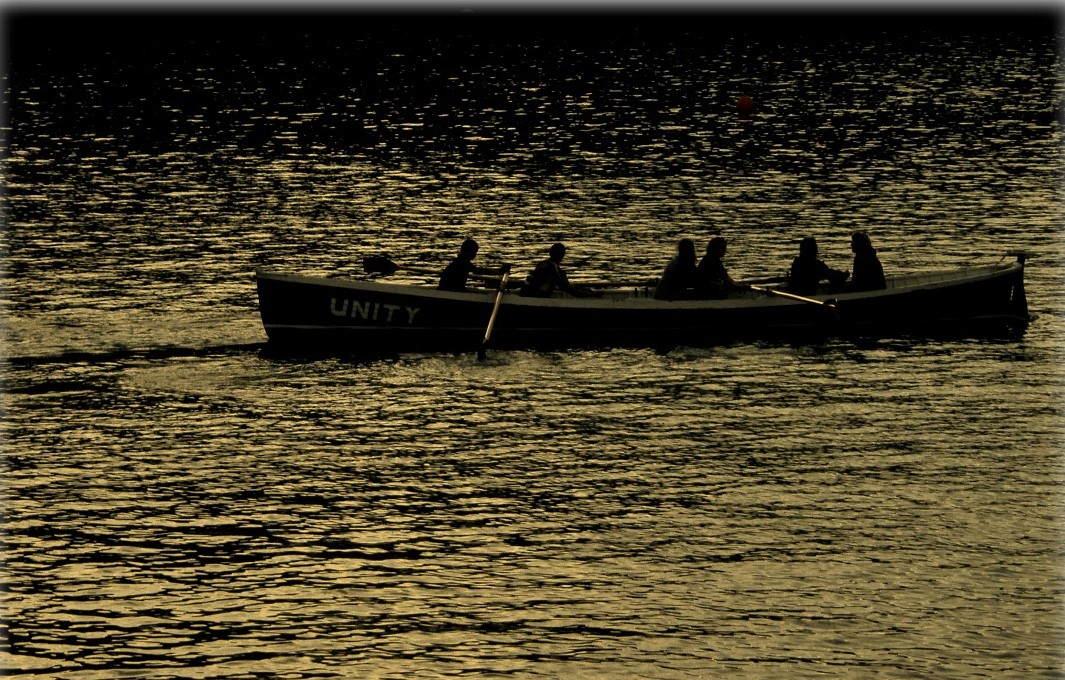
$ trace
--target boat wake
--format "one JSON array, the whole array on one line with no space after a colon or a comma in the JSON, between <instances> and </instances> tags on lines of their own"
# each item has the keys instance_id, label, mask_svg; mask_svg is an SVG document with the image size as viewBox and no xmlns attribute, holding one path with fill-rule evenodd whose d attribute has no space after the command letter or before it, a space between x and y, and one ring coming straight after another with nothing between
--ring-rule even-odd
<instances>
[{"instance_id":1,"label":"boat wake","mask_svg":"<svg viewBox=\"0 0 1065 680\"><path fill-rule=\"evenodd\" d=\"M267 342L253 342L249 343L235 343L193 347L183 346L167 346L147 348L135 348L111 349L95 351L64 351L55 353L38 355L9 357L3 363L13 367L32 367L51 364L65 364L86 363L93 364L134 360L152 360L174 358L234 354L263 351L267 346Z\"/></svg>"}]
</instances>

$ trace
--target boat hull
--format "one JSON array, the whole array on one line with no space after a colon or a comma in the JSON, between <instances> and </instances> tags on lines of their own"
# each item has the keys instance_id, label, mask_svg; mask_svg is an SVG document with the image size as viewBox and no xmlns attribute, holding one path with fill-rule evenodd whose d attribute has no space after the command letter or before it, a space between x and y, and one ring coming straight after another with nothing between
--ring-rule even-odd
<instances>
[{"instance_id":1,"label":"boat hull","mask_svg":"<svg viewBox=\"0 0 1065 680\"><path fill-rule=\"evenodd\" d=\"M953 271L894 277L886 290L860 293L821 291L810 299L835 302L834 307L746 291L724 300L655 301L647 289L608 292L602 298L523 298L512 292L505 294L491 337L492 347L654 346L702 345L754 340L801 342L836 336L991 335L1023 333L1029 319L1023 281L1023 262ZM480 347L496 293L489 288L464 293L442 292L429 287L256 271L261 318L271 344L311 351L358 353L465 350Z\"/></svg>"}]
</instances>

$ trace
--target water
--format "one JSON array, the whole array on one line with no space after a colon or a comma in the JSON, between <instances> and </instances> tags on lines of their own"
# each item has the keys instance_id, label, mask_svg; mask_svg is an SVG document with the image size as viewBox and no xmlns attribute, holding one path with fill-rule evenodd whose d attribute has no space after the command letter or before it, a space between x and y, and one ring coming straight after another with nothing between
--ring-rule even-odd
<instances>
[{"instance_id":1,"label":"water","mask_svg":"<svg viewBox=\"0 0 1065 680\"><path fill-rule=\"evenodd\" d=\"M665 33L624 21L606 35L577 19L540 39L442 23L455 33L345 17L251 23L182 20L171 38L57 20L29 27L16 15L11 54L5 296L4 644L0 667L10 677L90 678L553 677L1061 677L1062 308L1060 68L1056 37L1038 22L894 22L828 34L699 16ZM641 278L658 274L680 237L727 236L733 276L781 274L805 234L817 236L828 263L847 269L849 230L867 228L889 272L996 261L1010 248L1034 250L1026 278L1034 321L1022 340L926 340L583 351L410 354L388 359L274 357L265 346L251 275L257 265L304 273L359 275L362 256L385 252L403 264L441 266L467 235L481 241L480 262L532 265L555 239L567 241L573 278ZM747 93L760 105L752 120L738 119L733 102Z\"/></svg>"}]
</instances>

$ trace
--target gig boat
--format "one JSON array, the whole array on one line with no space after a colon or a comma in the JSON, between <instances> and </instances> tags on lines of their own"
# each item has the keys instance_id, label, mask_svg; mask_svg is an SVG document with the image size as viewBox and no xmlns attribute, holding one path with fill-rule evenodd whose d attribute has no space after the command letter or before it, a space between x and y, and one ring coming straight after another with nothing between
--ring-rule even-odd
<instances>
[{"instance_id":1,"label":"gig boat","mask_svg":"<svg viewBox=\"0 0 1065 680\"><path fill-rule=\"evenodd\" d=\"M885 289L869 291L830 290L827 286L805 297L788 293L781 283L732 292L724 299L655 300L652 286L611 286L601 283L599 297L572 297L561 292L547 298L522 297L497 278L467 292L444 292L429 286L261 270L255 271L261 318L270 346L313 352L375 354L408 351L460 351L489 346L500 348L536 348L648 346L663 348L764 340L798 342L835 337L885 338L934 335L973 336L1023 334L1030 320L1024 283L1026 252L1014 251L995 263L948 270L888 275Z\"/></svg>"}]
</instances>

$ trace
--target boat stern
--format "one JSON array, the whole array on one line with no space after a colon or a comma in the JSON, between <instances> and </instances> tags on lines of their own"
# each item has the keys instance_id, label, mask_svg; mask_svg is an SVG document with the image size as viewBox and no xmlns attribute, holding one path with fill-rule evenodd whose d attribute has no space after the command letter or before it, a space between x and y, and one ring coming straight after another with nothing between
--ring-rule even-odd
<instances>
[{"instance_id":1,"label":"boat stern","mask_svg":"<svg viewBox=\"0 0 1065 680\"><path fill-rule=\"evenodd\" d=\"M1007 255L1016 257L1019 271L1013 279L1010 291L1010 309L1013 315L1018 319L1017 323L1025 327L1030 322L1031 318L1028 306L1024 281L1024 272L1026 260L1037 255L1029 251L1021 250L1008 251Z\"/></svg>"}]
</instances>

